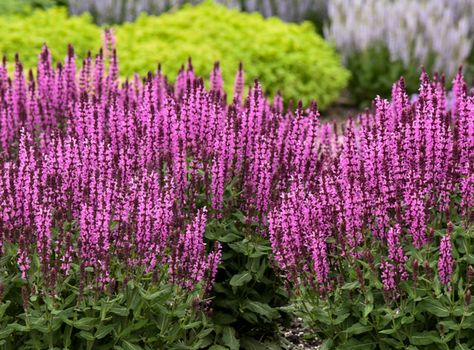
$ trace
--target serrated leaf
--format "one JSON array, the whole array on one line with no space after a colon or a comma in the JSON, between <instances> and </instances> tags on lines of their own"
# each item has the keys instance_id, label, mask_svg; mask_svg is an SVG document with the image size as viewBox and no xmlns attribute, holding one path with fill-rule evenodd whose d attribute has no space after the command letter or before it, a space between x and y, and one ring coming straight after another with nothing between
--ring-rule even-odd
<instances>
[{"instance_id":1,"label":"serrated leaf","mask_svg":"<svg viewBox=\"0 0 474 350\"><path fill-rule=\"evenodd\" d=\"M213 321L217 324L224 325L228 325L236 321L237 319L229 313L217 312L213 315Z\"/></svg>"},{"instance_id":2,"label":"serrated leaf","mask_svg":"<svg viewBox=\"0 0 474 350\"><path fill-rule=\"evenodd\" d=\"M228 350L228 348L220 345L213 345L208 349L211 350Z\"/></svg>"},{"instance_id":3,"label":"serrated leaf","mask_svg":"<svg viewBox=\"0 0 474 350\"><path fill-rule=\"evenodd\" d=\"M122 340L122 342L121 344L124 350L143 350L143 348L137 344L134 344L126 340Z\"/></svg>"},{"instance_id":4,"label":"serrated leaf","mask_svg":"<svg viewBox=\"0 0 474 350\"><path fill-rule=\"evenodd\" d=\"M1 320L3 316L7 309L11 303L10 299L9 301L8 299L6 302L1 304L0 307L0 318Z\"/></svg>"},{"instance_id":5,"label":"serrated leaf","mask_svg":"<svg viewBox=\"0 0 474 350\"><path fill-rule=\"evenodd\" d=\"M433 299L426 299L428 300L423 300L419 305L420 309L430 313L438 317L448 317L450 313L448 308L442 305L442 304L439 300Z\"/></svg>"},{"instance_id":6,"label":"serrated leaf","mask_svg":"<svg viewBox=\"0 0 474 350\"><path fill-rule=\"evenodd\" d=\"M78 333L78 336L84 339L89 341L93 341L95 340L94 335L89 332L83 330Z\"/></svg>"},{"instance_id":7,"label":"serrated leaf","mask_svg":"<svg viewBox=\"0 0 474 350\"><path fill-rule=\"evenodd\" d=\"M322 350L331 350L333 347L334 341L331 339L328 339L324 340L322 344L321 344L319 349Z\"/></svg>"},{"instance_id":8,"label":"serrated leaf","mask_svg":"<svg viewBox=\"0 0 474 350\"><path fill-rule=\"evenodd\" d=\"M360 334L365 333L371 331L373 327L370 325L362 325L361 323L357 322L350 327L348 328L344 331L348 336Z\"/></svg>"},{"instance_id":9,"label":"serrated leaf","mask_svg":"<svg viewBox=\"0 0 474 350\"><path fill-rule=\"evenodd\" d=\"M342 286L341 289L346 290L353 290L360 287L360 283L358 281L354 281L354 282L347 283Z\"/></svg>"},{"instance_id":10,"label":"serrated leaf","mask_svg":"<svg viewBox=\"0 0 474 350\"><path fill-rule=\"evenodd\" d=\"M414 316L412 315L408 315L410 316L403 316L401 320L401 324L403 325L408 324L410 324L414 322Z\"/></svg>"},{"instance_id":11,"label":"serrated leaf","mask_svg":"<svg viewBox=\"0 0 474 350\"><path fill-rule=\"evenodd\" d=\"M252 275L248 272L247 271L242 273L234 275L229 282L231 286L236 287L242 286L252 280Z\"/></svg>"},{"instance_id":12,"label":"serrated leaf","mask_svg":"<svg viewBox=\"0 0 474 350\"><path fill-rule=\"evenodd\" d=\"M222 339L225 345L231 349L232 350L239 350L240 346L240 341L236 338L235 334L235 330L231 327L224 327L223 330L222 335Z\"/></svg>"},{"instance_id":13,"label":"serrated leaf","mask_svg":"<svg viewBox=\"0 0 474 350\"><path fill-rule=\"evenodd\" d=\"M461 329L461 325L456 322L455 322L451 320L446 320L444 321L438 322L446 329L453 330L457 331Z\"/></svg>"},{"instance_id":14,"label":"serrated leaf","mask_svg":"<svg viewBox=\"0 0 474 350\"><path fill-rule=\"evenodd\" d=\"M228 233L230 234L227 234L222 237L218 238L219 241L224 243L228 243L233 242L242 238L238 235L233 233Z\"/></svg>"},{"instance_id":15,"label":"serrated leaf","mask_svg":"<svg viewBox=\"0 0 474 350\"><path fill-rule=\"evenodd\" d=\"M334 325L338 325L345 321L350 315L350 313L346 313L342 314L338 316L337 317L333 322Z\"/></svg>"},{"instance_id":16,"label":"serrated leaf","mask_svg":"<svg viewBox=\"0 0 474 350\"><path fill-rule=\"evenodd\" d=\"M401 343L393 338L381 338L380 340L385 343L389 345L390 345L391 348L398 349L404 349L405 347L406 346L402 343Z\"/></svg>"},{"instance_id":17,"label":"serrated leaf","mask_svg":"<svg viewBox=\"0 0 474 350\"><path fill-rule=\"evenodd\" d=\"M426 331L410 336L409 339L411 344L414 345L429 345L431 344L440 342L440 338L437 332L435 331Z\"/></svg>"},{"instance_id":18,"label":"serrated leaf","mask_svg":"<svg viewBox=\"0 0 474 350\"><path fill-rule=\"evenodd\" d=\"M117 305L114 305L110 310L110 312L115 314L119 316L127 316L129 315L129 311L126 307Z\"/></svg>"},{"instance_id":19,"label":"serrated leaf","mask_svg":"<svg viewBox=\"0 0 474 350\"><path fill-rule=\"evenodd\" d=\"M98 327L96 333L95 332L95 336L97 339L101 339L108 335L114 328L116 326L113 324L109 324L111 325L102 325Z\"/></svg>"},{"instance_id":20,"label":"serrated leaf","mask_svg":"<svg viewBox=\"0 0 474 350\"><path fill-rule=\"evenodd\" d=\"M270 321L279 317L279 314L277 310L272 308L267 304L262 303L257 301L246 300L244 303L244 309L247 309L262 316Z\"/></svg>"},{"instance_id":21,"label":"serrated leaf","mask_svg":"<svg viewBox=\"0 0 474 350\"><path fill-rule=\"evenodd\" d=\"M203 323L200 321L194 321L196 322L189 323L184 326L183 329L192 329L200 326Z\"/></svg>"},{"instance_id":22,"label":"serrated leaf","mask_svg":"<svg viewBox=\"0 0 474 350\"><path fill-rule=\"evenodd\" d=\"M259 350L264 349L264 344L263 344L257 340L251 337L244 336L240 341L241 343L241 347L245 350Z\"/></svg>"},{"instance_id":23,"label":"serrated leaf","mask_svg":"<svg viewBox=\"0 0 474 350\"><path fill-rule=\"evenodd\" d=\"M73 322L73 326L76 328L87 331L93 328L94 323L98 320L97 319L92 317L84 317L86 318L82 318Z\"/></svg>"},{"instance_id":24,"label":"serrated leaf","mask_svg":"<svg viewBox=\"0 0 474 350\"><path fill-rule=\"evenodd\" d=\"M370 304L366 304L364 307L363 316L365 319L373 310L374 306L371 302Z\"/></svg>"},{"instance_id":25,"label":"serrated leaf","mask_svg":"<svg viewBox=\"0 0 474 350\"><path fill-rule=\"evenodd\" d=\"M0 331L0 339L4 339L9 337L9 335L13 332L13 328L7 326L7 327L1 330Z\"/></svg>"}]
</instances>

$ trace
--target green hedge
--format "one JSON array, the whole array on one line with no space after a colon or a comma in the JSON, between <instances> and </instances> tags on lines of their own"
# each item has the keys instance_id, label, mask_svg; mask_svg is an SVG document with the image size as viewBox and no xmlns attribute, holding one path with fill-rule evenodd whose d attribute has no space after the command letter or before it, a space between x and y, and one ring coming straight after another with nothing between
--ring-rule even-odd
<instances>
[{"instance_id":1,"label":"green hedge","mask_svg":"<svg viewBox=\"0 0 474 350\"><path fill-rule=\"evenodd\" d=\"M157 61L161 62L165 73L173 77L182 64L191 56L195 70L200 76L209 76L213 61L220 61L226 89L230 92L239 61L243 62L248 83L257 77L272 96L280 89L287 99L302 99L305 103L314 98L322 109L337 98L347 82L349 74L341 65L334 49L315 33L314 27L309 23L299 25L285 23L276 18L264 19L259 13L247 14L208 2L195 6L187 6L176 12L156 17L143 15L135 22L125 24L117 28L117 42L122 75L128 75L134 72L145 73L156 68Z\"/></svg>"},{"instance_id":2,"label":"green hedge","mask_svg":"<svg viewBox=\"0 0 474 350\"><path fill-rule=\"evenodd\" d=\"M285 23L275 18L265 20L261 15L241 13L210 2L195 6L187 6L178 11L157 17L143 15L135 22L116 27L118 56L121 63L121 75L125 77L137 72L143 74L156 69L158 62L162 63L164 72L173 80L181 66L191 56L196 73L202 76L209 76L213 61L220 61L226 90L231 93L239 61L243 61L247 83L251 84L257 77L272 96L280 89L286 99L301 99L306 103L314 98L322 109L336 99L348 80L349 74L340 64L336 52L321 37L316 34L312 25L308 23L300 25ZM2 32L0 39L0 54L6 54L11 62L15 53L19 53L25 68L33 68L43 43L48 43L55 61L62 61L66 54L67 44L72 42L79 57L83 59L88 49L97 49L101 42L101 28L94 25L90 16L68 17L65 8L53 8L46 11L37 10L28 16L0 16L0 25Z\"/></svg>"},{"instance_id":3,"label":"green hedge","mask_svg":"<svg viewBox=\"0 0 474 350\"><path fill-rule=\"evenodd\" d=\"M67 51L67 46L69 43L73 44L77 54L81 57L84 57L89 49L97 50L101 44L101 29L92 23L92 18L88 15L83 15L75 17L68 17L66 8L51 8L46 11L40 10L36 10L29 16L14 15L10 16L0 16L0 26L1 30L0 41L0 54L5 54L12 63L15 53L19 53L23 65L27 68L32 68L36 66L37 58L45 42L51 50L54 61L62 61L66 55Z\"/></svg>"}]
</instances>

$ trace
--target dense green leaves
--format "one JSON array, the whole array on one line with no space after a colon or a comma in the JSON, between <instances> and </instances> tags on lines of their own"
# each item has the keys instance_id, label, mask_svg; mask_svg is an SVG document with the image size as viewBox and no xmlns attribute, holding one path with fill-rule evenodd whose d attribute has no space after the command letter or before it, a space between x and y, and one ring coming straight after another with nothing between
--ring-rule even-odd
<instances>
[{"instance_id":1,"label":"dense green leaves","mask_svg":"<svg viewBox=\"0 0 474 350\"><path fill-rule=\"evenodd\" d=\"M37 10L28 16L21 16L17 15L9 16L0 16L0 26L2 29L2 35L0 38L0 54L6 54L10 62L13 62L14 54L18 53L23 64L27 68L35 68L38 55L40 54L42 46L46 43L51 50L53 61L63 61L66 56L68 44L73 44L75 51L79 58L79 63L86 55L88 50L95 51L101 46L101 29L91 23L91 17L85 14L77 17L67 17L67 9L63 8L53 8L46 11Z\"/></svg>"},{"instance_id":2,"label":"dense green leaves","mask_svg":"<svg viewBox=\"0 0 474 350\"><path fill-rule=\"evenodd\" d=\"M240 13L209 1L195 7L187 6L177 12L164 14L158 17L143 16L132 23L126 23L117 29L117 44L121 66L122 74L129 75L135 72L145 74L150 70L155 70L158 61L162 63L164 72L173 77L183 63L192 56L194 69L201 76L209 76L213 62L220 60L226 91L231 94L235 75L239 62L243 62L247 79L251 85L257 77L272 96L280 89L285 98L296 101L300 99L307 103L314 98L321 109L337 98L350 76L342 66L334 49L317 34L310 22L299 25L286 23L276 18L264 20L259 13L250 14Z\"/></svg>"},{"instance_id":3,"label":"dense green leaves","mask_svg":"<svg viewBox=\"0 0 474 350\"><path fill-rule=\"evenodd\" d=\"M151 276L147 276L141 281L128 281L128 284L119 279L117 289L113 294L105 290L102 294L88 288L81 293L68 283L58 284L53 294L36 293L31 289L26 290L29 295L26 311L20 294L26 283L16 278L17 271L7 259L2 259L0 266L0 281L5 288L0 300L0 347L7 349L90 349L196 349L207 348L214 343L219 342L212 322L208 319L206 307L195 303L203 298L200 289L188 292L167 284L149 283ZM3 278L6 271L10 271L9 278ZM13 251L6 246L6 255ZM34 280L36 275L32 269L31 274Z\"/></svg>"},{"instance_id":4,"label":"dense green leaves","mask_svg":"<svg viewBox=\"0 0 474 350\"><path fill-rule=\"evenodd\" d=\"M470 268L463 254L473 251L472 242L474 227L463 224L455 226L452 234L453 248L453 256L457 259L451 285L444 287L440 284L436 269L439 252L436 244L428 245L421 249L407 248L409 259L405 265L413 275L413 260L417 261L416 281L412 278L400 283L395 294L391 294L384 290L379 269L384 252L382 246L372 246L370 252L374 259L369 263L364 259L341 263L341 282L326 296L317 295L313 289L303 289L301 294L295 298L295 305L283 309L304 318L315 334L325 340L321 349L413 349L424 350L441 349L445 350L474 348L474 302L465 296L473 290L473 272L467 272ZM434 239L438 239L445 234L445 228L435 229ZM356 269L360 271L358 276Z\"/></svg>"}]
</instances>

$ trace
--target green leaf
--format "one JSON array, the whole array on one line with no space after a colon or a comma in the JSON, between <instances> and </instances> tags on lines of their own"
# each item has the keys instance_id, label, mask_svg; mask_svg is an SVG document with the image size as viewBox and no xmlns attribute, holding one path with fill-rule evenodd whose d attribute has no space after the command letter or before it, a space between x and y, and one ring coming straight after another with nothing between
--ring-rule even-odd
<instances>
[{"instance_id":1,"label":"green leaf","mask_svg":"<svg viewBox=\"0 0 474 350\"><path fill-rule=\"evenodd\" d=\"M126 340L123 340L121 345L124 349L125 350L142 350L144 349L140 346L136 344L134 344Z\"/></svg>"},{"instance_id":2,"label":"green leaf","mask_svg":"<svg viewBox=\"0 0 474 350\"><path fill-rule=\"evenodd\" d=\"M0 307L0 320L1 320L4 314L11 303L10 299L9 301L8 299L6 302L1 304Z\"/></svg>"},{"instance_id":3,"label":"green leaf","mask_svg":"<svg viewBox=\"0 0 474 350\"><path fill-rule=\"evenodd\" d=\"M183 329L191 329L199 327L202 323L201 321L194 321L196 322L189 323L184 326Z\"/></svg>"},{"instance_id":4,"label":"green leaf","mask_svg":"<svg viewBox=\"0 0 474 350\"><path fill-rule=\"evenodd\" d=\"M229 243L228 246L233 250L238 253L243 253L241 254L247 255L248 251L248 247L245 243L241 242L238 242L234 243Z\"/></svg>"},{"instance_id":5,"label":"green leaf","mask_svg":"<svg viewBox=\"0 0 474 350\"><path fill-rule=\"evenodd\" d=\"M208 349L211 350L228 350L228 348L220 345L213 345Z\"/></svg>"},{"instance_id":6,"label":"green leaf","mask_svg":"<svg viewBox=\"0 0 474 350\"><path fill-rule=\"evenodd\" d=\"M232 233L230 233L224 236L219 238L218 240L221 242L227 243L236 241L237 240L242 238L236 234Z\"/></svg>"},{"instance_id":7,"label":"green leaf","mask_svg":"<svg viewBox=\"0 0 474 350\"><path fill-rule=\"evenodd\" d=\"M333 347L334 341L331 339L327 339L325 340L324 340L319 349L320 350L329 350L333 349Z\"/></svg>"},{"instance_id":8,"label":"green leaf","mask_svg":"<svg viewBox=\"0 0 474 350\"><path fill-rule=\"evenodd\" d=\"M258 350L265 349L265 345L260 342L252 337L245 336L243 337L242 337L240 341L241 343L241 347L246 350Z\"/></svg>"},{"instance_id":9,"label":"green leaf","mask_svg":"<svg viewBox=\"0 0 474 350\"><path fill-rule=\"evenodd\" d=\"M85 331L92 329L94 324L97 320L96 318L90 317L85 317L73 322L73 326L76 328L83 330L87 330Z\"/></svg>"},{"instance_id":10,"label":"green leaf","mask_svg":"<svg viewBox=\"0 0 474 350\"><path fill-rule=\"evenodd\" d=\"M374 306L371 302L370 304L366 304L364 307L363 316L365 319L373 310Z\"/></svg>"},{"instance_id":11,"label":"green leaf","mask_svg":"<svg viewBox=\"0 0 474 350\"><path fill-rule=\"evenodd\" d=\"M9 336L13 331L14 329L8 326L7 327L1 330L0 331L0 339L4 339L9 337Z\"/></svg>"},{"instance_id":12,"label":"green leaf","mask_svg":"<svg viewBox=\"0 0 474 350\"><path fill-rule=\"evenodd\" d=\"M414 322L414 316L412 315L408 315L410 316L403 316L401 320L401 324L403 325L408 324L410 324Z\"/></svg>"},{"instance_id":13,"label":"green leaf","mask_svg":"<svg viewBox=\"0 0 474 350\"><path fill-rule=\"evenodd\" d=\"M445 320L445 321L438 322L446 329L458 331L461 329L461 325L456 322L455 322L451 320Z\"/></svg>"},{"instance_id":14,"label":"green leaf","mask_svg":"<svg viewBox=\"0 0 474 350\"><path fill-rule=\"evenodd\" d=\"M231 349L232 350L239 350L240 346L240 342L239 341L235 336L235 330L231 327L224 327L223 330L222 339L225 345Z\"/></svg>"},{"instance_id":15,"label":"green leaf","mask_svg":"<svg viewBox=\"0 0 474 350\"><path fill-rule=\"evenodd\" d=\"M360 334L365 333L371 331L373 327L370 325L362 325L361 323L357 322L350 327L348 328L344 331L348 336Z\"/></svg>"},{"instance_id":16,"label":"green leaf","mask_svg":"<svg viewBox=\"0 0 474 350\"><path fill-rule=\"evenodd\" d=\"M419 309L423 310L434 315L438 317L448 317L450 313L448 308L442 305L442 304L439 300L433 299L427 299L422 301L419 305Z\"/></svg>"},{"instance_id":17,"label":"green leaf","mask_svg":"<svg viewBox=\"0 0 474 350\"><path fill-rule=\"evenodd\" d=\"M411 345L429 345L433 343L436 343L441 342L439 335L436 331L426 331L414 335L409 337Z\"/></svg>"},{"instance_id":18,"label":"green leaf","mask_svg":"<svg viewBox=\"0 0 474 350\"><path fill-rule=\"evenodd\" d=\"M217 324L224 325L228 325L236 321L237 319L229 313L217 312L213 315L213 321Z\"/></svg>"},{"instance_id":19,"label":"green leaf","mask_svg":"<svg viewBox=\"0 0 474 350\"><path fill-rule=\"evenodd\" d=\"M333 322L334 325L338 325L345 321L350 315L350 313L343 313L345 314L338 315L336 319Z\"/></svg>"},{"instance_id":20,"label":"green leaf","mask_svg":"<svg viewBox=\"0 0 474 350\"><path fill-rule=\"evenodd\" d=\"M347 283L342 286L341 289L346 290L353 290L360 287L360 283L358 281L354 281L354 282Z\"/></svg>"},{"instance_id":21,"label":"green leaf","mask_svg":"<svg viewBox=\"0 0 474 350\"><path fill-rule=\"evenodd\" d=\"M243 308L247 309L258 314L262 316L270 321L279 317L279 314L277 310L272 308L267 304L262 303L257 301L245 300Z\"/></svg>"},{"instance_id":22,"label":"green leaf","mask_svg":"<svg viewBox=\"0 0 474 350\"><path fill-rule=\"evenodd\" d=\"M381 338L380 340L385 343L389 345L390 345L391 348L398 349L405 349L405 345L402 343L398 341L393 338Z\"/></svg>"},{"instance_id":23,"label":"green leaf","mask_svg":"<svg viewBox=\"0 0 474 350\"><path fill-rule=\"evenodd\" d=\"M241 273L233 276L230 281L230 285L236 287L242 286L252 280L252 276L248 271Z\"/></svg>"},{"instance_id":24,"label":"green leaf","mask_svg":"<svg viewBox=\"0 0 474 350\"><path fill-rule=\"evenodd\" d=\"M95 339L94 335L89 332L83 330L78 333L78 336L86 340L90 341L94 341Z\"/></svg>"},{"instance_id":25,"label":"green leaf","mask_svg":"<svg viewBox=\"0 0 474 350\"><path fill-rule=\"evenodd\" d=\"M114 305L110 310L110 312L115 314L119 316L127 316L129 315L129 311L126 307L118 305Z\"/></svg>"},{"instance_id":26,"label":"green leaf","mask_svg":"<svg viewBox=\"0 0 474 350\"><path fill-rule=\"evenodd\" d=\"M105 337L107 335L114 329L115 325L113 324L107 325L103 325L101 324L97 329L95 336L97 339L101 339Z\"/></svg>"}]
</instances>

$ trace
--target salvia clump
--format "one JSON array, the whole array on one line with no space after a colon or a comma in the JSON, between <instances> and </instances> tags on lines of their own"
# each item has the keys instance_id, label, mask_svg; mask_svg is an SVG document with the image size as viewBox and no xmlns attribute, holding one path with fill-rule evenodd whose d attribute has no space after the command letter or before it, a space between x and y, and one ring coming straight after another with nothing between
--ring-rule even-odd
<instances>
[{"instance_id":1,"label":"salvia clump","mask_svg":"<svg viewBox=\"0 0 474 350\"><path fill-rule=\"evenodd\" d=\"M269 228L257 233L269 236L275 264L297 296L308 289L324 301L341 294L334 293L351 278L370 295L372 286L367 274L373 277L387 304L404 297L402 286L414 279L418 285L427 278L438 283L447 293L452 290L454 270L472 277L472 269L456 267L454 237L459 237L459 227L467 227L472 217L474 202L474 97L468 93L460 72L454 82L453 99L449 108L442 80L422 74L418 101L410 102L402 80L393 86L392 101L376 98L373 110L348 121L341 135L332 125L320 123L316 104L285 109L281 95L269 102L256 80L244 98L244 70L237 70L234 96L225 96L218 63L213 67L209 91L194 73L191 60L181 70L173 86L159 70L142 78L136 76L130 81L120 81L113 36L106 32L104 48L94 57L89 53L78 70L72 46L64 62L54 66L46 45L40 56L36 75L24 72L18 56L12 77L8 73L6 60L0 68L0 229L0 250L16 249L16 268L22 280L31 282L31 288L21 287L26 309L29 291L51 292L71 274L79 274L79 293L92 289L99 293L116 289L116 273L125 273L124 283L149 275L156 281L164 279L186 291L200 286L210 292L221 258L221 246L207 247L205 241L206 222L226 218L237 210L244 213L244 221ZM351 283L347 301L359 298ZM39 271L41 278L33 278L34 271ZM463 293L463 303L471 297ZM353 265L353 274L345 270Z\"/></svg>"},{"instance_id":2,"label":"salvia clump","mask_svg":"<svg viewBox=\"0 0 474 350\"><path fill-rule=\"evenodd\" d=\"M327 345L370 343L367 348L373 348L382 341L376 337L379 332L390 334L383 343L400 349L410 345L430 345L433 340L418 344L412 325L417 324L418 332L436 330L436 321L429 317L438 317L437 322L463 322L463 318L471 317L473 307L470 303L472 274L472 216L474 205L474 97L468 92L460 71L454 81L453 98L449 108L442 80L437 75L432 82L423 71L417 101L411 102L404 89L403 79L393 86L392 101L376 98L373 109L347 122L343 138L330 137L326 143L320 138L317 157L311 161L318 165L316 176L305 177L303 171L291 179L288 191L282 193L281 202L272 208L268 217L270 240L277 265L289 282L288 286L299 295L303 308L302 315L307 318L319 336L328 340ZM442 342L453 346L452 338L456 335L458 344L473 337L471 332L452 328L452 337ZM399 320L388 325L387 304ZM448 309L462 308L451 319ZM414 320L417 314L425 319L419 323ZM354 297L356 289L361 293L358 301ZM439 306L443 311L431 310Z\"/></svg>"}]
</instances>

